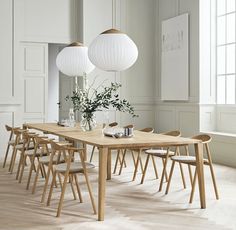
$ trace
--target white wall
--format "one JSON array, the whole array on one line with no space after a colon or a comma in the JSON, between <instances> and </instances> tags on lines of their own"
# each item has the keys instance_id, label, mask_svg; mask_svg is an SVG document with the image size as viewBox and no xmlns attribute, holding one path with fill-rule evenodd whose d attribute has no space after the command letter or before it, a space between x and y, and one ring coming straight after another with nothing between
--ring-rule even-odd
<instances>
[{"instance_id":1,"label":"white wall","mask_svg":"<svg viewBox=\"0 0 236 230\"><path fill-rule=\"evenodd\" d=\"M107 85L111 82L120 82L122 86L120 93L122 98L128 99L136 109L136 113L140 115L139 118L134 119L129 115L117 112L112 109L109 112L109 121L111 122L115 120L119 122L120 125L130 124L130 123L134 124L136 128L143 128L149 126L154 126L154 87L155 69L153 68L155 64L155 47L152 46L155 44L155 25L156 21L155 14L155 10L156 0L151 0L147 1L137 0L85 0L80 2L80 9L83 8L83 31L80 30L79 38L83 41L84 44L89 45L96 36L102 32L113 27L125 32L132 38L137 45L139 50L139 58L133 67L121 73L111 73L102 71L97 69L88 76L89 84L96 78L95 87L105 81L103 85ZM104 115L102 111L96 115L98 121L104 122Z\"/></svg>"},{"instance_id":2,"label":"white wall","mask_svg":"<svg viewBox=\"0 0 236 230\"><path fill-rule=\"evenodd\" d=\"M65 0L59 1L53 0L49 1L43 0L1 0L0 5L0 28L4 36L0 36L0 43L3 50L0 55L1 70L0 99L0 111L1 125L0 132L6 137L3 125L7 123L11 125L21 124L26 121L45 121L47 117L48 103L47 99L48 87L47 83L48 75L48 43L69 43L78 39L88 45L101 32L112 27L120 29L128 34L137 43L139 50L139 58L133 67L121 73L108 73L98 70L89 76L90 83L97 75L98 80L97 85L106 79L110 79L104 84L111 82L122 82L121 96L128 99L134 106L140 117L135 119L125 114L120 114L111 109L110 114L110 120L118 120L120 124L134 123L137 129L149 126L155 126L156 131L160 132L179 128L184 136L192 136L202 130L213 130L217 123L216 113L229 120L229 114L219 108L217 110L213 104L214 98L214 92L211 85L213 73L209 74L207 62L210 62L209 40L204 43L201 38L208 32L210 17L206 22L201 20L203 15L208 16L209 0L111 0ZM160 56L161 44L160 40L161 30L161 21L183 13L189 13L190 17L189 86L189 101L185 103L176 101L168 102L160 101L161 89L161 60ZM236 165L233 155L235 139L223 140L218 135L213 142L213 159L228 165ZM231 128L235 125L219 123L218 129L226 127ZM3 138L0 143L0 149L2 154L6 142ZM225 154L221 155L219 146L224 146ZM97 114L98 120L103 120L103 113ZM55 70L51 69L49 74L55 77ZM55 106L56 98L50 102ZM199 53L199 48L205 51ZM206 27L201 27L202 23Z\"/></svg>"},{"instance_id":3,"label":"white wall","mask_svg":"<svg viewBox=\"0 0 236 230\"><path fill-rule=\"evenodd\" d=\"M80 29L79 37L84 44L88 46L100 33L113 27L115 22L114 17L117 9L115 4L119 1L103 0L81 0L79 6L80 10L82 7L83 16L80 22L82 26L82 32ZM116 73L108 72L103 71L96 68L93 72L88 75L88 84L92 84L95 89L101 85L104 86L108 86L112 82L119 82L119 77ZM109 109L109 122L119 121L119 114L113 109ZM96 112L96 118L97 122L104 122L104 116L103 112Z\"/></svg>"},{"instance_id":4,"label":"white wall","mask_svg":"<svg viewBox=\"0 0 236 230\"><path fill-rule=\"evenodd\" d=\"M56 58L59 51L59 49L58 45L56 45L50 44L48 48L48 106L48 112L47 121L49 122L53 122L58 121L59 117L59 108L57 103L59 103L59 71L56 65Z\"/></svg>"},{"instance_id":5,"label":"white wall","mask_svg":"<svg viewBox=\"0 0 236 230\"><path fill-rule=\"evenodd\" d=\"M14 18L13 12L14 10L14 0L2 0L0 3L0 28L1 32L0 41L0 50L1 48L0 57L0 72L1 70L0 79L0 137L0 158L2 157L5 151L6 146L8 138L8 135L6 135L5 124L12 126L18 123L20 115L19 114L19 109L21 101L16 92L17 84L18 83L15 76L14 63L14 52L15 52L13 44L14 42L14 31L12 26Z\"/></svg>"},{"instance_id":6,"label":"white wall","mask_svg":"<svg viewBox=\"0 0 236 230\"><path fill-rule=\"evenodd\" d=\"M78 26L77 13L77 7L76 0L38 0L17 0L18 7L15 9L20 11L20 16L23 21L22 28L22 36L21 40L32 42L61 43L68 43L73 41L77 39L77 30Z\"/></svg>"},{"instance_id":7,"label":"white wall","mask_svg":"<svg viewBox=\"0 0 236 230\"><path fill-rule=\"evenodd\" d=\"M156 10L157 16L156 39L157 48L156 50L157 54L156 77L156 93L155 98L157 106L156 107L156 129L160 132L176 129L180 130L183 136L190 136L194 135L199 132L199 108L198 104L199 98L199 1L195 0L159 0ZM161 92L161 21L184 13L189 13L189 101L185 102L186 103L176 101L168 102L160 100Z\"/></svg>"},{"instance_id":8,"label":"white wall","mask_svg":"<svg viewBox=\"0 0 236 230\"><path fill-rule=\"evenodd\" d=\"M157 54L158 64L156 67L157 74L156 83L157 92L156 93L156 130L163 131L173 129L180 129L183 136L192 136L200 132L208 132L213 138L211 145L212 155L213 161L218 163L236 167L235 146L236 140L236 136L218 132L235 132L236 128L235 120L236 114L235 108L228 106L215 106L215 86L214 57L215 55L214 50L215 42L213 36L209 35L215 31L214 22L214 14L211 13L211 8L214 7L214 0L158 0L159 4L157 8L158 22L156 34L157 38ZM190 50L189 54L190 62L190 70L189 101L185 103L160 101L160 94L161 90L160 85L160 50L161 46L160 39L160 28L162 20L175 16L182 13L189 13L190 17Z\"/></svg>"},{"instance_id":9,"label":"white wall","mask_svg":"<svg viewBox=\"0 0 236 230\"><path fill-rule=\"evenodd\" d=\"M0 159L4 154L8 136L3 125L8 124L12 126L21 125L25 122L41 122L46 121L47 117L48 104L47 100L48 90L48 43L69 43L77 39L78 32L77 7L77 0L63 0L59 1L53 0L48 1L46 0L0 0L0 28L1 32L0 43L1 48L0 59L1 70L0 79L0 131L1 135L0 146Z\"/></svg>"},{"instance_id":10,"label":"white wall","mask_svg":"<svg viewBox=\"0 0 236 230\"><path fill-rule=\"evenodd\" d=\"M156 63L155 48L155 42L156 12L156 7L157 1L153 0L144 1L140 0L128 0L124 1L121 1L121 30L127 33L135 42L138 48L139 52L138 60L131 68L121 73L122 92L122 96L126 98L134 105L136 112L140 117L133 119L125 114L121 114L121 123L134 123L136 128L143 128L149 126L154 127L154 120L155 116L154 105L154 93L156 89L154 84L155 80L155 68Z\"/></svg>"}]
</instances>

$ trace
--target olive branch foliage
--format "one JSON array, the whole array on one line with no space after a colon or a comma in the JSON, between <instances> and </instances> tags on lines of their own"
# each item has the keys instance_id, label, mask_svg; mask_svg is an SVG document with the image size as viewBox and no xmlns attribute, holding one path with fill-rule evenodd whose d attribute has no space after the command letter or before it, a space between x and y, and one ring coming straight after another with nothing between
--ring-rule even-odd
<instances>
[{"instance_id":1,"label":"olive branch foliage","mask_svg":"<svg viewBox=\"0 0 236 230\"><path fill-rule=\"evenodd\" d=\"M136 115L134 111L134 107L125 99L120 99L119 95L117 91L122 85L119 83L111 83L110 86L103 86L101 85L95 89L91 86L95 83L93 81L93 84L88 88L82 89L78 87L77 86L77 90L74 90L71 97L69 94L66 98L67 101L70 100L72 101L73 105L75 111L79 111L89 117L93 115L95 111L101 111L104 109L109 109L110 106L116 109L117 111L129 113L132 117L136 117L139 115Z\"/></svg>"}]
</instances>

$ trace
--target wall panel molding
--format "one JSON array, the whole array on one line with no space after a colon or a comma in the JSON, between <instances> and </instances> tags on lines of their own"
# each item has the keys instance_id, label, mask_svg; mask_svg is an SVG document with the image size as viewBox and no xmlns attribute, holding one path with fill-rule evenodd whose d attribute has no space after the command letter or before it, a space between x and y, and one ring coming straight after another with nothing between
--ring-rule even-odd
<instances>
[{"instance_id":1,"label":"wall panel molding","mask_svg":"<svg viewBox=\"0 0 236 230\"><path fill-rule=\"evenodd\" d=\"M182 105L178 105L174 103L172 104L167 105L167 103L161 105L160 104L156 106L156 129L161 132L167 131L170 130L179 129L184 136L191 136L199 132L199 122L198 115L199 107L197 104L193 105L187 103Z\"/></svg>"},{"instance_id":2,"label":"wall panel molding","mask_svg":"<svg viewBox=\"0 0 236 230\"><path fill-rule=\"evenodd\" d=\"M24 48L24 73L23 73L25 76L30 75L30 76L35 75L37 76L42 75L44 76L45 74L45 65L46 59L45 61L46 56L45 53L46 53L45 49L46 49L45 45L39 45L35 46L35 44L26 44Z\"/></svg>"},{"instance_id":3,"label":"wall panel molding","mask_svg":"<svg viewBox=\"0 0 236 230\"><path fill-rule=\"evenodd\" d=\"M0 159L4 157L7 143L8 141L8 134L5 128L5 125L8 124L10 126L14 126L14 112L9 110L10 111L2 111L2 109L0 106L0 137L1 135L0 142Z\"/></svg>"},{"instance_id":4,"label":"wall panel molding","mask_svg":"<svg viewBox=\"0 0 236 230\"><path fill-rule=\"evenodd\" d=\"M23 116L23 121L26 122L39 121L43 122L46 121L47 113L47 105L48 83L48 44L42 43L30 43L26 42L22 44L22 53L21 53L23 61L21 69L22 69L22 79L24 83L23 86L24 97Z\"/></svg>"}]
</instances>

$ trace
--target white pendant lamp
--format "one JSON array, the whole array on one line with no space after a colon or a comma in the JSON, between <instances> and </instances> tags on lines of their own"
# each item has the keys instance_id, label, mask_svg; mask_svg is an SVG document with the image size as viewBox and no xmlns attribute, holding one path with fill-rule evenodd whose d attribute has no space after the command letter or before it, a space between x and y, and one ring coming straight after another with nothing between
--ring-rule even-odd
<instances>
[{"instance_id":1,"label":"white pendant lamp","mask_svg":"<svg viewBox=\"0 0 236 230\"><path fill-rule=\"evenodd\" d=\"M125 34L118 30L114 29L110 29L102 33L97 37L95 39L89 47L88 54L89 58L94 65L99 68L106 71L121 71L126 69L133 65L137 59L138 55L138 51L137 47L133 41Z\"/></svg>"},{"instance_id":2,"label":"white pendant lamp","mask_svg":"<svg viewBox=\"0 0 236 230\"><path fill-rule=\"evenodd\" d=\"M74 42L68 46L61 50L61 51L57 56L56 60L56 64L59 70L66 75L71 76L83 76L91 72L95 67L91 62L88 57L88 47L84 46L83 44L78 42Z\"/></svg>"}]
</instances>

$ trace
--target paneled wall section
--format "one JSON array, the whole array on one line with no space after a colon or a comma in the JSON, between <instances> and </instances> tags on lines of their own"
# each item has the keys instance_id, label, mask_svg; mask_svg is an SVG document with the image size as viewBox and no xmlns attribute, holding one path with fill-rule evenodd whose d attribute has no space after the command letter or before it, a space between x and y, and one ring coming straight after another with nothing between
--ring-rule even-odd
<instances>
[{"instance_id":1,"label":"paneled wall section","mask_svg":"<svg viewBox=\"0 0 236 230\"><path fill-rule=\"evenodd\" d=\"M23 116L24 122L43 122L46 120L47 112L47 101L48 87L47 89L48 81L48 45L43 43L23 43L22 46L23 55L22 55L24 62L23 66L22 75L24 82L24 114Z\"/></svg>"},{"instance_id":2,"label":"paneled wall section","mask_svg":"<svg viewBox=\"0 0 236 230\"><path fill-rule=\"evenodd\" d=\"M159 0L156 9L157 20L156 29L156 53L157 57L156 68L156 88L155 92L156 110L156 115L155 122L157 131L164 131L176 129L180 130L183 136L191 136L199 132L199 107L198 103L199 99L199 51L199 38L198 40L199 32L199 1L191 0ZM177 101L168 102L160 100L161 90L161 36L161 22L169 18L174 17L184 13L189 13L189 101L184 103Z\"/></svg>"}]
</instances>

